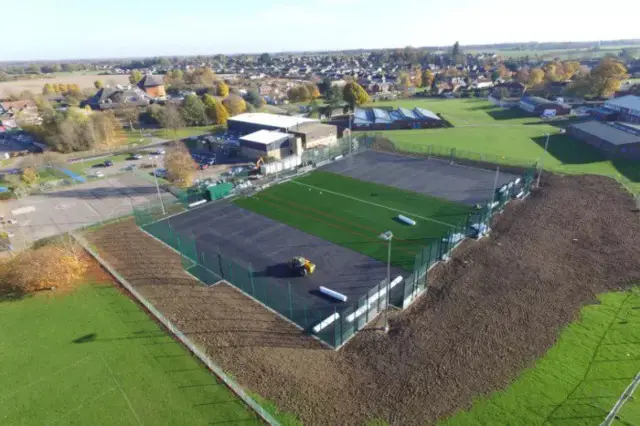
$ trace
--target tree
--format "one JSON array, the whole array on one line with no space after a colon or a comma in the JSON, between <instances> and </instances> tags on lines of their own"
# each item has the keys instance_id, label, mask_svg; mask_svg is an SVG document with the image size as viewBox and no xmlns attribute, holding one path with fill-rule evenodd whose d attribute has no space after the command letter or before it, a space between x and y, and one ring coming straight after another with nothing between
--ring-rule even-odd
<instances>
[{"instance_id":1,"label":"tree","mask_svg":"<svg viewBox=\"0 0 640 426\"><path fill-rule=\"evenodd\" d=\"M462 60L463 54L460 48L459 42L457 41L456 41L453 46L451 52L451 58L455 65L456 64L462 64Z\"/></svg>"},{"instance_id":2,"label":"tree","mask_svg":"<svg viewBox=\"0 0 640 426\"><path fill-rule=\"evenodd\" d=\"M406 92L411 85L410 75L406 72L401 72L399 75L399 83L400 87L403 92Z\"/></svg>"},{"instance_id":3,"label":"tree","mask_svg":"<svg viewBox=\"0 0 640 426\"><path fill-rule=\"evenodd\" d=\"M215 74L211 68L207 67L201 67L193 70L184 75L184 79L185 83L189 84L193 84L203 86L212 86L216 78Z\"/></svg>"},{"instance_id":4,"label":"tree","mask_svg":"<svg viewBox=\"0 0 640 426\"><path fill-rule=\"evenodd\" d=\"M221 81L217 81L216 84L216 88L218 96L225 97L229 96L229 88L227 84L225 82Z\"/></svg>"},{"instance_id":5,"label":"tree","mask_svg":"<svg viewBox=\"0 0 640 426\"><path fill-rule=\"evenodd\" d=\"M326 92L325 97L327 103L333 108L338 106L344 101L342 89L338 85L333 85L327 94Z\"/></svg>"},{"instance_id":6,"label":"tree","mask_svg":"<svg viewBox=\"0 0 640 426\"><path fill-rule=\"evenodd\" d=\"M540 68L533 68L529 73L528 83L527 86L530 87L534 87L538 86L543 83L543 82L545 78L545 72Z\"/></svg>"},{"instance_id":7,"label":"tree","mask_svg":"<svg viewBox=\"0 0 640 426\"><path fill-rule=\"evenodd\" d=\"M572 79L579 71L581 66L579 62L575 61L568 61L564 63L564 75L565 79Z\"/></svg>"},{"instance_id":8,"label":"tree","mask_svg":"<svg viewBox=\"0 0 640 426\"><path fill-rule=\"evenodd\" d=\"M263 64L270 64L271 62L271 57L269 53L262 53L259 58L259 62Z\"/></svg>"},{"instance_id":9,"label":"tree","mask_svg":"<svg viewBox=\"0 0 640 426\"><path fill-rule=\"evenodd\" d=\"M125 108L121 110L121 114L124 119L128 122L130 130L133 131L134 129L134 124L138 124L140 117L140 111L135 107L128 107L130 108Z\"/></svg>"},{"instance_id":10,"label":"tree","mask_svg":"<svg viewBox=\"0 0 640 426\"><path fill-rule=\"evenodd\" d=\"M180 109L180 112L186 124L194 126L203 125L207 124L207 117L205 109L205 106L198 96L194 94L186 96Z\"/></svg>"},{"instance_id":11,"label":"tree","mask_svg":"<svg viewBox=\"0 0 640 426\"><path fill-rule=\"evenodd\" d=\"M102 80L98 80L94 81L94 87L99 90L101 88L105 85L104 84Z\"/></svg>"},{"instance_id":12,"label":"tree","mask_svg":"<svg viewBox=\"0 0 640 426\"><path fill-rule=\"evenodd\" d=\"M143 76L142 72L139 70L135 69L130 72L129 81L132 85L136 85L142 80Z\"/></svg>"},{"instance_id":13,"label":"tree","mask_svg":"<svg viewBox=\"0 0 640 426\"><path fill-rule=\"evenodd\" d=\"M223 105L231 116L233 116L245 112L247 108L244 100L240 97L236 95L230 95L222 101Z\"/></svg>"},{"instance_id":14,"label":"tree","mask_svg":"<svg viewBox=\"0 0 640 426\"><path fill-rule=\"evenodd\" d=\"M175 135L177 134L177 130L182 127L184 127L184 121L177 107L170 104L163 108L158 118L159 125L164 128L168 128L173 130Z\"/></svg>"},{"instance_id":15,"label":"tree","mask_svg":"<svg viewBox=\"0 0 640 426\"><path fill-rule=\"evenodd\" d=\"M182 142L176 142L170 146L165 155L164 160L165 168L167 172L167 179L172 183L181 188L187 188L192 186L194 174L196 170L196 165L190 152Z\"/></svg>"},{"instance_id":16,"label":"tree","mask_svg":"<svg viewBox=\"0 0 640 426\"><path fill-rule=\"evenodd\" d=\"M264 99L259 95L258 91L254 89L249 89L245 98L246 102L252 105L256 108L261 108L264 104Z\"/></svg>"},{"instance_id":17,"label":"tree","mask_svg":"<svg viewBox=\"0 0 640 426\"><path fill-rule=\"evenodd\" d=\"M500 72L497 70L496 70L491 73L491 78L493 82L496 82L500 77Z\"/></svg>"},{"instance_id":18,"label":"tree","mask_svg":"<svg viewBox=\"0 0 640 426\"><path fill-rule=\"evenodd\" d=\"M113 112L109 111L109 112L96 113L91 115L87 124L85 127L84 131L89 133L88 137L93 137L93 144L107 146L115 146L123 140L119 137L122 129Z\"/></svg>"},{"instance_id":19,"label":"tree","mask_svg":"<svg viewBox=\"0 0 640 426\"><path fill-rule=\"evenodd\" d=\"M66 93L68 89L66 84L62 83L58 83L57 88L57 93L64 94Z\"/></svg>"},{"instance_id":20,"label":"tree","mask_svg":"<svg viewBox=\"0 0 640 426\"><path fill-rule=\"evenodd\" d=\"M313 84L310 91L310 97L313 101L321 96L321 94L318 87L314 84Z\"/></svg>"},{"instance_id":21,"label":"tree","mask_svg":"<svg viewBox=\"0 0 640 426\"><path fill-rule=\"evenodd\" d=\"M39 176L36 169L34 168L28 167L22 170L21 179L24 184L29 186L33 185L37 183L39 179Z\"/></svg>"},{"instance_id":22,"label":"tree","mask_svg":"<svg viewBox=\"0 0 640 426\"><path fill-rule=\"evenodd\" d=\"M217 101L214 97L206 93L203 99L203 103L205 107L206 114L210 121L216 125L226 125L229 114L221 102Z\"/></svg>"},{"instance_id":23,"label":"tree","mask_svg":"<svg viewBox=\"0 0 640 426\"><path fill-rule=\"evenodd\" d=\"M421 67L416 67L414 70L414 77L413 82L414 86L419 88L423 87L422 72L422 71Z\"/></svg>"},{"instance_id":24,"label":"tree","mask_svg":"<svg viewBox=\"0 0 640 426\"><path fill-rule=\"evenodd\" d=\"M530 77L530 72L528 68L522 67L524 68L519 69L516 75L516 80L520 83L526 87L528 85Z\"/></svg>"},{"instance_id":25,"label":"tree","mask_svg":"<svg viewBox=\"0 0 640 426\"><path fill-rule=\"evenodd\" d=\"M288 99L292 102L298 102L307 101L311 99L311 94L307 85L300 85L291 88L287 92Z\"/></svg>"},{"instance_id":26,"label":"tree","mask_svg":"<svg viewBox=\"0 0 640 426\"><path fill-rule=\"evenodd\" d=\"M431 70L425 70L423 74L422 83L423 81L423 87L430 88L432 85L435 78L435 76Z\"/></svg>"},{"instance_id":27,"label":"tree","mask_svg":"<svg viewBox=\"0 0 640 426\"><path fill-rule=\"evenodd\" d=\"M332 81L330 77L324 77L318 86L319 90L322 94L326 96L326 95L331 89L333 85L332 86Z\"/></svg>"},{"instance_id":28,"label":"tree","mask_svg":"<svg viewBox=\"0 0 640 426\"><path fill-rule=\"evenodd\" d=\"M43 92L42 90L43 95L51 95L55 93L55 91L51 83L46 83L43 88Z\"/></svg>"},{"instance_id":29,"label":"tree","mask_svg":"<svg viewBox=\"0 0 640 426\"><path fill-rule=\"evenodd\" d=\"M343 89L343 97L346 102L350 105L351 109L369 102L369 97L366 91L356 82L353 81L346 84Z\"/></svg>"},{"instance_id":30,"label":"tree","mask_svg":"<svg viewBox=\"0 0 640 426\"><path fill-rule=\"evenodd\" d=\"M166 85L175 85L184 84L184 74L182 70L180 69L173 69L168 71L163 80Z\"/></svg>"},{"instance_id":31,"label":"tree","mask_svg":"<svg viewBox=\"0 0 640 426\"><path fill-rule=\"evenodd\" d=\"M69 243L59 243L55 244L49 244L34 250L25 250L0 266L0 283L10 286L11 290L23 292L32 292L40 290L56 288L66 288L77 283L83 278L88 265L85 257L81 255L82 251L74 245Z\"/></svg>"},{"instance_id":32,"label":"tree","mask_svg":"<svg viewBox=\"0 0 640 426\"><path fill-rule=\"evenodd\" d=\"M620 62L612 58L603 58L597 66L593 68L590 74L590 82L593 89L592 93L601 97L607 97L613 95L619 88L623 80L628 78L626 67Z\"/></svg>"}]
</instances>

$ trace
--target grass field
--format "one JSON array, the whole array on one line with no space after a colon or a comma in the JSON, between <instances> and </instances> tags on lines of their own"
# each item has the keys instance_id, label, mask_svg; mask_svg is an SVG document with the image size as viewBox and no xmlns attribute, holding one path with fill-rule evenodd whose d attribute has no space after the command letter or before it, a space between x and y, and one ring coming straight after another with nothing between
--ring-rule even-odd
<instances>
[{"instance_id":1,"label":"grass field","mask_svg":"<svg viewBox=\"0 0 640 426\"><path fill-rule=\"evenodd\" d=\"M472 209L464 205L386 186L363 181L327 172L317 172L270 188L252 197L235 200L237 205L340 245L382 261L387 261L387 243L379 239L378 235L390 229L394 234L392 249L392 264L412 271L416 255L421 249L444 235L468 215ZM415 226L409 226L397 220L398 213L408 216L417 222Z\"/></svg>"},{"instance_id":2,"label":"grass field","mask_svg":"<svg viewBox=\"0 0 640 426\"><path fill-rule=\"evenodd\" d=\"M406 99L402 100L376 103L376 106L422 107L444 115L455 127L446 129L402 130L381 132L383 136L390 138L400 149L425 153L430 145L442 149L456 149L456 155L477 159L480 153L493 157L490 159L507 164L530 164L542 158L544 154L545 134L550 134L548 155L543 159L545 169L561 173L582 174L597 174L611 176L619 179L632 189L640 192L640 167L637 161L608 160L596 149L571 137L559 134L564 122L542 122L537 118L524 116L518 111L503 110L494 106L485 100L471 99L441 100Z\"/></svg>"},{"instance_id":3,"label":"grass field","mask_svg":"<svg viewBox=\"0 0 640 426\"><path fill-rule=\"evenodd\" d=\"M223 385L219 382L184 349L155 324L142 310L110 284L86 284L69 295L53 297L41 295L20 300L0 300L0 421L4 425L78 424L85 425L237 424L260 424L253 413Z\"/></svg>"},{"instance_id":4,"label":"grass field","mask_svg":"<svg viewBox=\"0 0 640 426\"><path fill-rule=\"evenodd\" d=\"M599 298L600 303L583 308L581 318L567 327L561 334L555 346L530 369L523 372L519 378L505 390L477 401L470 411L460 413L441 423L449 426L477 424L577 425L600 424L625 389L640 369L640 286L631 291L602 294ZM640 418L640 401L636 390L635 399L631 399L623 406L615 425L635 425Z\"/></svg>"}]
</instances>

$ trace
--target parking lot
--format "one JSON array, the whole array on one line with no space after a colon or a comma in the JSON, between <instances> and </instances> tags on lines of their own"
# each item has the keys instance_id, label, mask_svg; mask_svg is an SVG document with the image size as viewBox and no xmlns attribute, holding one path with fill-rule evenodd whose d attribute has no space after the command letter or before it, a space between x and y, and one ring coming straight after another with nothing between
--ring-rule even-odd
<instances>
[{"instance_id":1,"label":"parking lot","mask_svg":"<svg viewBox=\"0 0 640 426\"><path fill-rule=\"evenodd\" d=\"M15 221L15 223L5 224L5 228L12 236L12 244L15 249L22 249L29 242L86 226L96 222L122 216L131 212L134 206L143 205L158 198L156 187L151 181L144 180L131 173L126 173L118 176L67 187L45 194L29 196L18 200L9 200L0 204L0 213L5 221ZM162 199L169 201L175 197L161 189Z\"/></svg>"}]
</instances>

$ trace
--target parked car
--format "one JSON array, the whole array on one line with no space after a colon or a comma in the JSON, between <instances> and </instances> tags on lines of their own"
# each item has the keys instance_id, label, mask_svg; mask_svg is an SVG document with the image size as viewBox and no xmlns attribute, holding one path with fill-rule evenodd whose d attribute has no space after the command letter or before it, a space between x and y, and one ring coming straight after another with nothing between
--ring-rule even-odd
<instances>
[{"instance_id":1,"label":"parked car","mask_svg":"<svg viewBox=\"0 0 640 426\"><path fill-rule=\"evenodd\" d=\"M142 155L138 153L133 153L135 154L131 154L131 156L129 158L132 160L140 160L142 159Z\"/></svg>"},{"instance_id":2,"label":"parked car","mask_svg":"<svg viewBox=\"0 0 640 426\"><path fill-rule=\"evenodd\" d=\"M199 166L200 170L206 170L209 166L209 164L207 163L201 163Z\"/></svg>"},{"instance_id":3,"label":"parked car","mask_svg":"<svg viewBox=\"0 0 640 426\"><path fill-rule=\"evenodd\" d=\"M105 177L104 173L100 171L96 171L94 175L97 178L101 178Z\"/></svg>"},{"instance_id":4,"label":"parked car","mask_svg":"<svg viewBox=\"0 0 640 426\"><path fill-rule=\"evenodd\" d=\"M164 155L166 153L165 149L159 148L160 149L156 149L153 153L155 155Z\"/></svg>"},{"instance_id":5,"label":"parked car","mask_svg":"<svg viewBox=\"0 0 640 426\"><path fill-rule=\"evenodd\" d=\"M167 173L166 169L158 168L160 169L156 169L153 173L156 177L165 178L166 178L167 174Z\"/></svg>"},{"instance_id":6,"label":"parked car","mask_svg":"<svg viewBox=\"0 0 640 426\"><path fill-rule=\"evenodd\" d=\"M105 168L106 167L110 167L113 166L113 161L109 160L105 160L103 164Z\"/></svg>"}]
</instances>

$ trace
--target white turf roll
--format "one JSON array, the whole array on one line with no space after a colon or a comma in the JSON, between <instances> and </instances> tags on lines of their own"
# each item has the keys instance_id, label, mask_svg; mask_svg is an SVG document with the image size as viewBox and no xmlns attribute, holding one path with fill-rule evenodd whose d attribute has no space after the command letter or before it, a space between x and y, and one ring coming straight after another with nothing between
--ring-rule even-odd
<instances>
[{"instance_id":1,"label":"white turf roll","mask_svg":"<svg viewBox=\"0 0 640 426\"><path fill-rule=\"evenodd\" d=\"M348 297L343 294L325 287L321 286L320 285L319 290L320 292L326 295L346 303Z\"/></svg>"},{"instance_id":2,"label":"white turf roll","mask_svg":"<svg viewBox=\"0 0 640 426\"><path fill-rule=\"evenodd\" d=\"M412 226L416 225L416 222L413 220L403 215L398 215L397 218L401 221L409 225L413 225Z\"/></svg>"}]
</instances>

